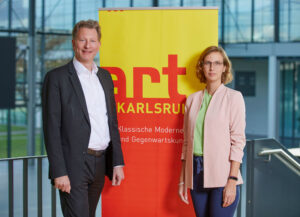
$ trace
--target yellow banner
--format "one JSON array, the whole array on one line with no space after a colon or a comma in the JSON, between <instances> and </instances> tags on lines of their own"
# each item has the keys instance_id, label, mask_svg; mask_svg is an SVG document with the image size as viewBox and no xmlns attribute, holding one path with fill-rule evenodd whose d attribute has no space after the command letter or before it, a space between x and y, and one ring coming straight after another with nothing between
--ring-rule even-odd
<instances>
[{"instance_id":1,"label":"yellow banner","mask_svg":"<svg viewBox=\"0 0 300 217\"><path fill-rule=\"evenodd\" d=\"M177 67L186 67L186 75L178 75L176 80L178 81L178 93L183 94L189 94L200 89L199 83L195 76L195 64L200 53L208 46L218 44L218 9L213 9L207 10L203 9L185 10L186 9L166 10L158 10L123 10L99 11L99 20L102 31L102 44L100 50L100 60L101 66L112 66L121 68L124 72L126 76L126 97L130 98L134 97L133 88L134 75L133 70L134 67L152 67L159 71L160 79L160 83L152 83L149 77L143 76L143 97L148 98L170 98L168 91L168 86L173 84L168 82L169 77L168 74L163 74L163 68L168 67L169 55L176 55Z\"/></svg>"},{"instance_id":2,"label":"yellow banner","mask_svg":"<svg viewBox=\"0 0 300 217\"><path fill-rule=\"evenodd\" d=\"M100 53L100 65L109 71L113 75L120 133L125 162L125 179L121 186L113 188L110 182L106 182L102 197L102 211L103 217L138 216L149 217L194 216L193 208L182 203L178 196L178 185L181 162L180 157L183 138L183 120L185 99L190 94L199 90L205 86L196 78L195 69L196 63L201 52L208 46L218 44L218 9L172 9L151 8L143 9L99 10L99 18L102 34Z\"/></svg>"}]
</instances>

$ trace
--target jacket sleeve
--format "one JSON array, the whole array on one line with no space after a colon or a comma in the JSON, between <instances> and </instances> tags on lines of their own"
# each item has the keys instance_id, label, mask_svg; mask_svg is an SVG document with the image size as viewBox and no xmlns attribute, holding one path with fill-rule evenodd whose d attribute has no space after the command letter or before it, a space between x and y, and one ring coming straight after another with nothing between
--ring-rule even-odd
<instances>
[{"instance_id":1,"label":"jacket sleeve","mask_svg":"<svg viewBox=\"0 0 300 217\"><path fill-rule=\"evenodd\" d=\"M49 162L49 175L51 179L53 179L62 176L67 175L67 172L65 163L62 149L61 128L61 100L59 86L58 82L58 78L56 78L54 73L48 72L44 80L42 91L42 105L43 125L45 144L48 156Z\"/></svg>"},{"instance_id":2,"label":"jacket sleeve","mask_svg":"<svg viewBox=\"0 0 300 217\"><path fill-rule=\"evenodd\" d=\"M115 99L114 94L114 85L110 74L107 72L109 79L110 80L112 89L110 91L110 98L111 107L110 105L111 111L111 121L112 139L111 137L112 142L113 160L112 165L113 167L117 166L124 165L123 153L122 150L121 146L120 135L118 125L117 115Z\"/></svg>"},{"instance_id":3,"label":"jacket sleeve","mask_svg":"<svg viewBox=\"0 0 300 217\"><path fill-rule=\"evenodd\" d=\"M230 108L230 137L231 145L230 156L230 160L236 161L242 163L243 153L244 155L243 150L245 146L245 128L246 124L245 117L245 105L243 97L241 93L239 92L235 92L232 95L231 103Z\"/></svg>"},{"instance_id":4,"label":"jacket sleeve","mask_svg":"<svg viewBox=\"0 0 300 217\"><path fill-rule=\"evenodd\" d=\"M186 101L185 107L184 118L184 122L183 126L184 132L184 138L182 148L181 160L186 160L186 156L188 140L188 120L189 110L188 106L189 102L189 97Z\"/></svg>"}]
</instances>

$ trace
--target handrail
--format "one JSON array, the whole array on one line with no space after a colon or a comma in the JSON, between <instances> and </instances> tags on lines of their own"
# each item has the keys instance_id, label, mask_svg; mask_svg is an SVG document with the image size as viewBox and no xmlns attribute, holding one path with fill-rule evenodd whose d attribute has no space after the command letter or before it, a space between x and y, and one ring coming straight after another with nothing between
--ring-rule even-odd
<instances>
[{"instance_id":1,"label":"handrail","mask_svg":"<svg viewBox=\"0 0 300 217\"><path fill-rule=\"evenodd\" d=\"M14 179L14 161L23 161L23 177L22 181L23 185L23 217L28 217L29 212L28 205L28 187L29 189L28 182L28 172L29 162L34 160L36 162L36 166L37 170L36 169L37 186L36 190L37 196L37 216L42 217L43 215L43 184L42 180L43 176L42 170L43 166L43 160L48 156L44 155L39 156L30 156L11 158L0 159L1 164L4 161L8 163L8 213L9 217L14 217ZM56 217L56 189L51 185L51 216Z\"/></svg>"},{"instance_id":2,"label":"handrail","mask_svg":"<svg viewBox=\"0 0 300 217\"><path fill-rule=\"evenodd\" d=\"M21 157L9 158L1 158L0 161L9 161L20 160L29 159L33 159L44 158L48 156L46 155L40 155L38 156L25 156Z\"/></svg>"},{"instance_id":3,"label":"handrail","mask_svg":"<svg viewBox=\"0 0 300 217\"><path fill-rule=\"evenodd\" d=\"M300 148L290 148L288 149L290 153L291 152L295 157L300 157Z\"/></svg>"},{"instance_id":4,"label":"handrail","mask_svg":"<svg viewBox=\"0 0 300 217\"><path fill-rule=\"evenodd\" d=\"M287 160L296 168L298 169L298 172L300 172L300 164L295 160L287 153L282 149L273 149L271 150L264 150L258 153L259 156L269 155L269 156L273 154L280 154Z\"/></svg>"},{"instance_id":5,"label":"handrail","mask_svg":"<svg viewBox=\"0 0 300 217\"><path fill-rule=\"evenodd\" d=\"M300 209L296 201L299 201L300 196L299 191L300 165L300 160L288 149L275 139L269 138L271 139L258 139L247 141L246 150L246 182L245 180L246 188L246 197L241 197L242 204L246 205L246 209L245 216L249 217L262 216L298 216ZM286 200L265 200L264 195L272 195L272 194L279 198L286 198ZM274 209L265 209L270 206L274 206ZM288 215L286 214L286 210L289 210Z\"/></svg>"}]
</instances>

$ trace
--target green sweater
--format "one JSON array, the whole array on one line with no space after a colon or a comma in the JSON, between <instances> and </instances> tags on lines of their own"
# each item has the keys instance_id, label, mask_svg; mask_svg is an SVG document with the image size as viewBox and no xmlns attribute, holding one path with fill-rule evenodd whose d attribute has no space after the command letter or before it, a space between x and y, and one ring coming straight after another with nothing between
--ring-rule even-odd
<instances>
[{"instance_id":1,"label":"green sweater","mask_svg":"<svg viewBox=\"0 0 300 217\"><path fill-rule=\"evenodd\" d=\"M196 125L194 131L194 149L193 151L195 156L203 156L203 152L204 130L204 122L207 109L211 100L212 96L208 94L207 90L205 88L203 100L201 106L201 107L197 116Z\"/></svg>"}]
</instances>

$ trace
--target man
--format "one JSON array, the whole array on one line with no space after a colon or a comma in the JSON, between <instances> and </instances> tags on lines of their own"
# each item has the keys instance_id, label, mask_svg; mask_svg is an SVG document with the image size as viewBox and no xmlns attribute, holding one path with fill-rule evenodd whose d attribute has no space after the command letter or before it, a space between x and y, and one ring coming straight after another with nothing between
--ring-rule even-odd
<instances>
[{"instance_id":1,"label":"man","mask_svg":"<svg viewBox=\"0 0 300 217\"><path fill-rule=\"evenodd\" d=\"M107 71L96 66L93 60L99 50L101 34L99 25L97 21L89 20L85 21L81 21L75 25L72 34L72 43L75 56L72 61L65 65L48 72L44 80L42 94L43 126L46 146L49 162L49 177L54 185L60 191L60 195L62 211L64 216L77 217L94 217L96 208L104 183L104 179L105 173L112 181L112 185L118 186L124 178L123 165L124 165L117 120L116 108L114 94L114 88L111 76Z\"/></svg>"}]
</instances>

